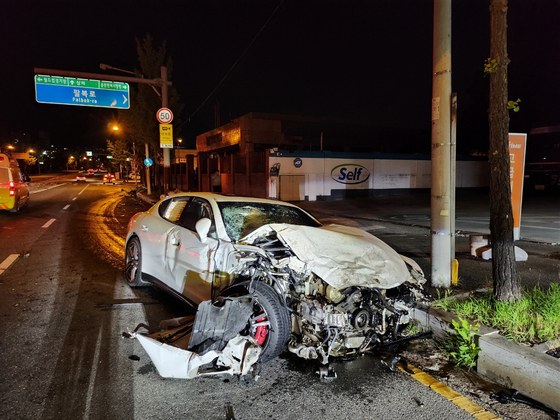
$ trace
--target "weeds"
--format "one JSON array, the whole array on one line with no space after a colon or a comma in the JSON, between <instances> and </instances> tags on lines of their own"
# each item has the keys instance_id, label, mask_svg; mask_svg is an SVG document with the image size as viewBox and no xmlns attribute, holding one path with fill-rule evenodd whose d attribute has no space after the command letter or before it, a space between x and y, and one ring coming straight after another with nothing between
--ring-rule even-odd
<instances>
[{"instance_id":1,"label":"weeds","mask_svg":"<svg viewBox=\"0 0 560 420\"><path fill-rule=\"evenodd\" d=\"M479 325L471 325L466 319L459 318L459 322L455 320L452 320L452 328L455 334L450 335L445 344L445 350L456 362L459 367L463 366L471 369L476 363L476 358L481 349L474 343L474 336L478 333Z\"/></svg>"},{"instance_id":2,"label":"weeds","mask_svg":"<svg viewBox=\"0 0 560 420\"><path fill-rule=\"evenodd\" d=\"M461 317L499 329L503 335L517 342L523 342L533 344L545 342L560 336L560 285L552 283L547 291L535 286L532 290L524 290L522 298L516 302L502 302L494 300L492 292L476 297L472 297L465 300L450 299L450 293L446 290L443 299L436 302L435 306L454 313Z\"/></svg>"}]
</instances>

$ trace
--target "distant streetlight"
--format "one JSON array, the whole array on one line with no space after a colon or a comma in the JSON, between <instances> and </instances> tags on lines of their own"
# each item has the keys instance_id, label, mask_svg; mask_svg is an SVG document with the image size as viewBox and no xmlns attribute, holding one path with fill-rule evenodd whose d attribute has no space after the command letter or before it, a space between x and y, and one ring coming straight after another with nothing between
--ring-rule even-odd
<instances>
[{"instance_id":1,"label":"distant streetlight","mask_svg":"<svg viewBox=\"0 0 560 420\"><path fill-rule=\"evenodd\" d=\"M115 125L112 127L113 131L118 131L119 129L119 127Z\"/></svg>"}]
</instances>

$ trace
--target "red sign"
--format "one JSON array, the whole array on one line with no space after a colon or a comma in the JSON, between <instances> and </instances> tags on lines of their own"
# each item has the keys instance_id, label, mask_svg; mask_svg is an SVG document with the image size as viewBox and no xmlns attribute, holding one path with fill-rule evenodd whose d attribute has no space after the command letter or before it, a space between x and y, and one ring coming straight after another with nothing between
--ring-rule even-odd
<instances>
[{"instance_id":1,"label":"red sign","mask_svg":"<svg viewBox=\"0 0 560 420\"><path fill-rule=\"evenodd\" d=\"M524 174L524 170L526 143L527 134L509 133L510 172L511 201L513 210L514 228L514 240L519 240L520 236L520 224Z\"/></svg>"},{"instance_id":2,"label":"red sign","mask_svg":"<svg viewBox=\"0 0 560 420\"><path fill-rule=\"evenodd\" d=\"M173 118L173 114L171 110L167 108L161 108L157 111L156 116L158 120L161 124L168 124L172 122Z\"/></svg>"}]
</instances>

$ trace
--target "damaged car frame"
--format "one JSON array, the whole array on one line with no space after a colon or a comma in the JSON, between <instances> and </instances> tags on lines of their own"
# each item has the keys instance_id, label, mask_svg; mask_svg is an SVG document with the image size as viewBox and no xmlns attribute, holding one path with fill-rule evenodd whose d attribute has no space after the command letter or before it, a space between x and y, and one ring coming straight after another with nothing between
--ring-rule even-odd
<instances>
[{"instance_id":1,"label":"damaged car frame","mask_svg":"<svg viewBox=\"0 0 560 420\"><path fill-rule=\"evenodd\" d=\"M138 213L130 219L126 241L124 276L130 286L139 287L154 284L198 309L188 349L200 353L211 350L221 350L226 345L224 335L249 337L261 347L260 360L266 361L287 350L305 359L316 359L325 365L331 357L344 357L361 354L379 347L417 338L409 332L410 310L426 299L421 286L425 281L421 268L413 260L399 254L378 238L358 228L336 225L323 226L315 217L297 206L279 201L204 193L180 193L161 200L146 212ZM240 323L238 314L222 313L223 321L218 321L212 311L218 308L229 311L239 306L223 304L241 297L250 303L249 312L246 305ZM235 324L228 324L227 318L233 319Z\"/></svg>"}]
</instances>

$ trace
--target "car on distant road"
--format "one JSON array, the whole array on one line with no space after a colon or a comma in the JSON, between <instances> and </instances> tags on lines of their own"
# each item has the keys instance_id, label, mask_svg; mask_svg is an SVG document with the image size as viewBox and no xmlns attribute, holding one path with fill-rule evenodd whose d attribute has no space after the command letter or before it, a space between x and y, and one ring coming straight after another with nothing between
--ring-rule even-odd
<instances>
[{"instance_id":1,"label":"car on distant road","mask_svg":"<svg viewBox=\"0 0 560 420\"><path fill-rule=\"evenodd\" d=\"M94 173L95 173L93 169L88 169L87 173L89 174L87 175L94 175Z\"/></svg>"},{"instance_id":2,"label":"car on distant road","mask_svg":"<svg viewBox=\"0 0 560 420\"><path fill-rule=\"evenodd\" d=\"M87 179L85 175L81 175L79 173L76 177L76 182L87 182Z\"/></svg>"},{"instance_id":3,"label":"car on distant road","mask_svg":"<svg viewBox=\"0 0 560 420\"><path fill-rule=\"evenodd\" d=\"M131 287L155 285L199 309L197 316L220 325L225 319L238 318L240 314L228 315L233 305L224 306L220 320L212 320L207 313L201 314L202 302L213 301L213 305L221 305L229 298L250 296L252 304L247 322L241 334L252 336L262 348L261 359L267 360L275 357L286 349L305 359L317 359L326 364L329 357L356 356L377 347L416 338L407 328L412 308L425 298L421 288L425 281L421 268L412 259L402 256L378 238L358 228L338 225L323 225L311 214L292 204L272 200L205 193L178 193L162 199L146 212L139 213L131 218L125 243L124 277ZM214 341L216 337L207 337L206 343Z\"/></svg>"},{"instance_id":4,"label":"car on distant road","mask_svg":"<svg viewBox=\"0 0 560 420\"><path fill-rule=\"evenodd\" d=\"M109 183L114 184L115 182L115 176L112 174L108 173L103 176L103 184Z\"/></svg>"}]
</instances>

